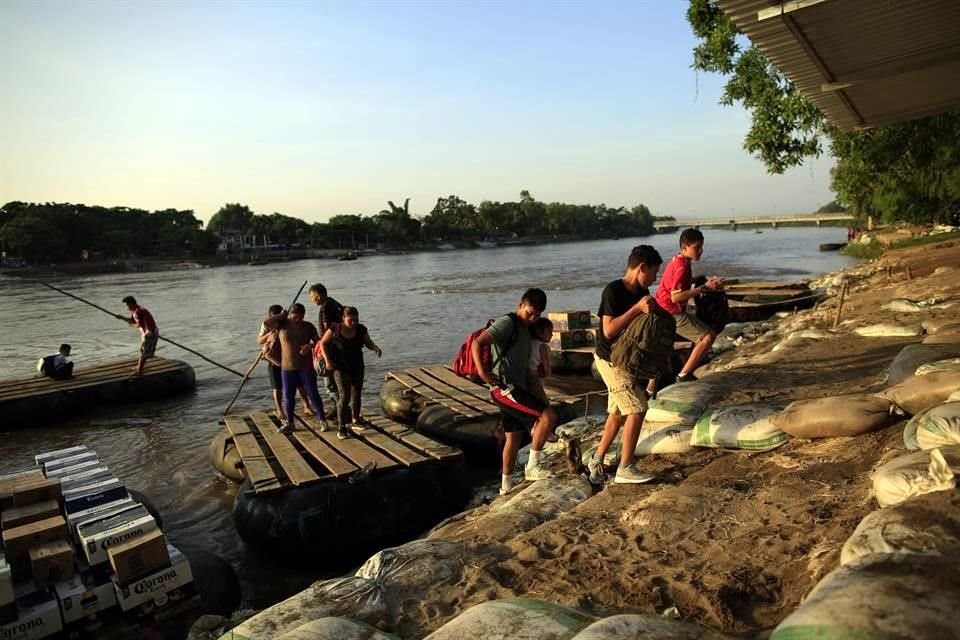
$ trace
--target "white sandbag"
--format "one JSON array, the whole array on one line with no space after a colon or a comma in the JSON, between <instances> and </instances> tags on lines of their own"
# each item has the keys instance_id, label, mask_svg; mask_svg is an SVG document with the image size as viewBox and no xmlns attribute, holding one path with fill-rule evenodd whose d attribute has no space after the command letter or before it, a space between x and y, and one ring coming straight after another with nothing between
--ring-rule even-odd
<instances>
[{"instance_id":1,"label":"white sandbag","mask_svg":"<svg viewBox=\"0 0 960 640\"><path fill-rule=\"evenodd\" d=\"M605 413L591 415L568 422L555 428L555 433L559 438L570 439L578 439L582 440L598 432L602 432L605 421L607 417Z\"/></svg>"},{"instance_id":2,"label":"white sandbag","mask_svg":"<svg viewBox=\"0 0 960 640\"><path fill-rule=\"evenodd\" d=\"M919 376L911 376L899 383L885 389L882 395L890 399L906 412L911 415L915 415L926 409L946 401L955 391L960 390L960 371L953 372L946 371Z\"/></svg>"},{"instance_id":3,"label":"white sandbag","mask_svg":"<svg viewBox=\"0 0 960 640\"><path fill-rule=\"evenodd\" d=\"M767 451L785 444L789 436L769 419L778 412L779 408L764 404L746 404L706 410L695 425L690 442L692 446L716 448L733 448L757 451Z\"/></svg>"},{"instance_id":4,"label":"white sandbag","mask_svg":"<svg viewBox=\"0 0 960 640\"><path fill-rule=\"evenodd\" d=\"M960 389L957 389L959 390L953 393L947 398L947 402L960 402Z\"/></svg>"},{"instance_id":5,"label":"white sandbag","mask_svg":"<svg viewBox=\"0 0 960 640\"><path fill-rule=\"evenodd\" d=\"M953 332L960 331L960 320L953 318L945 318L943 319L938 319L926 320L921 323L927 334L937 334L943 332Z\"/></svg>"},{"instance_id":6,"label":"white sandbag","mask_svg":"<svg viewBox=\"0 0 960 640\"><path fill-rule=\"evenodd\" d=\"M937 449L923 450L905 454L890 461L875 470L872 477L873 493L881 507L896 505L912 497L940 491L953 490L956 485L955 473L960 471L960 446L950 446Z\"/></svg>"},{"instance_id":7,"label":"white sandbag","mask_svg":"<svg viewBox=\"0 0 960 640\"><path fill-rule=\"evenodd\" d=\"M649 401L646 419L654 422L693 425L704 411L706 407L723 393L723 389L708 382L696 381L673 384L659 392L657 398Z\"/></svg>"},{"instance_id":8,"label":"white sandbag","mask_svg":"<svg viewBox=\"0 0 960 640\"><path fill-rule=\"evenodd\" d=\"M258 613L222 635L220 640L271 640L282 634L295 629L313 620L333 616L343 616L373 622L378 621L387 611L381 588L375 581L359 577L348 577L317 582L295 595Z\"/></svg>"},{"instance_id":9,"label":"white sandbag","mask_svg":"<svg viewBox=\"0 0 960 640\"><path fill-rule=\"evenodd\" d=\"M924 364L917 368L914 375L920 376L932 373L955 371L960 371L960 358L952 358Z\"/></svg>"},{"instance_id":10,"label":"white sandbag","mask_svg":"<svg viewBox=\"0 0 960 640\"><path fill-rule=\"evenodd\" d=\"M880 323L861 327L855 328L854 333L866 337L912 337L921 335L922 331L921 325L917 324L901 325L890 323Z\"/></svg>"},{"instance_id":11,"label":"white sandbag","mask_svg":"<svg viewBox=\"0 0 960 640\"><path fill-rule=\"evenodd\" d=\"M463 544L444 540L421 540L412 541L399 546L381 550L369 558L356 572L356 577L369 579L383 585L393 586L402 584L406 588L411 589L427 585L434 585L461 574L466 551Z\"/></svg>"},{"instance_id":12,"label":"white sandbag","mask_svg":"<svg viewBox=\"0 0 960 640\"><path fill-rule=\"evenodd\" d=\"M397 636L383 632L367 624L353 620L334 617L326 617L308 623L277 637L277 640L399 640Z\"/></svg>"},{"instance_id":13,"label":"white sandbag","mask_svg":"<svg viewBox=\"0 0 960 640\"><path fill-rule=\"evenodd\" d=\"M693 431L689 425L653 423L648 421L644 421L636 448L636 455L640 456L644 455L659 454L686 453L693 449L690 442Z\"/></svg>"},{"instance_id":14,"label":"white sandbag","mask_svg":"<svg viewBox=\"0 0 960 640\"><path fill-rule=\"evenodd\" d=\"M881 306L881 309L893 312L919 312L924 310L928 305L924 302L919 302L904 298L894 298Z\"/></svg>"},{"instance_id":15,"label":"white sandbag","mask_svg":"<svg viewBox=\"0 0 960 640\"><path fill-rule=\"evenodd\" d=\"M571 640L729 640L729 636L689 623L653 615L633 614L622 614L605 618L593 623L575 635Z\"/></svg>"},{"instance_id":16,"label":"white sandbag","mask_svg":"<svg viewBox=\"0 0 960 640\"><path fill-rule=\"evenodd\" d=\"M570 640L578 632L597 619L574 609L543 601L523 599L505 599L487 602L471 607L429 635L425 640L462 640L469 639L498 640Z\"/></svg>"},{"instance_id":17,"label":"white sandbag","mask_svg":"<svg viewBox=\"0 0 960 640\"><path fill-rule=\"evenodd\" d=\"M943 332L925 337L922 342L923 345L955 345L960 343L960 331Z\"/></svg>"},{"instance_id":18,"label":"white sandbag","mask_svg":"<svg viewBox=\"0 0 960 640\"><path fill-rule=\"evenodd\" d=\"M770 636L770 640L890 640L899 639L922 640L960 640L960 627L956 623L956 604L960 596L960 562L954 559L902 554L874 554L836 569L821 580L798 609L779 624Z\"/></svg>"},{"instance_id":19,"label":"white sandbag","mask_svg":"<svg viewBox=\"0 0 960 640\"><path fill-rule=\"evenodd\" d=\"M879 429L888 424L890 417L896 410L894 403L888 398L874 394L853 394L842 396L794 401L771 419L773 423L788 434L802 438L847 437L858 435Z\"/></svg>"},{"instance_id":20,"label":"white sandbag","mask_svg":"<svg viewBox=\"0 0 960 640\"><path fill-rule=\"evenodd\" d=\"M918 448L923 449L932 449L952 445L960 445L960 402L949 402L927 409L916 416L909 422L914 423L913 428Z\"/></svg>"},{"instance_id":21,"label":"white sandbag","mask_svg":"<svg viewBox=\"0 0 960 640\"><path fill-rule=\"evenodd\" d=\"M901 349L889 367L887 383L891 385L897 384L912 376L921 365L950 358L960 357L960 344L936 344L932 345L912 344Z\"/></svg>"},{"instance_id":22,"label":"white sandbag","mask_svg":"<svg viewBox=\"0 0 960 640\"><path fill-rule=\"evenodd\" d=\"M841 565L847 564L867 555L878 553L903 553L929 555L947 555L956 556L960 550L960 492L948 491L919 496L889 508L877 510L864 517L841 550Z\"/></svg>"}]
</instances>

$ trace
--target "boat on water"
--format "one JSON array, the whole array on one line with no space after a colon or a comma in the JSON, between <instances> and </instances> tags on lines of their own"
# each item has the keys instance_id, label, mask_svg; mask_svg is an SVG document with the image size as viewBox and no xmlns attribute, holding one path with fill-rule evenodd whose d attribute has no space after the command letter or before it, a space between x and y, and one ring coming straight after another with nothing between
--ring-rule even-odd
<instances>
[{"instance_id":1,"label":"boat on water","mask_svg":"<svg viewBox=\"0 0 960 640\"><path fill-rule=\"evenodd\" d=\"M182 361L155 357L146 361L142 375L132 376L137 360L128 359L97 364L77 363L72 379L60 380L39 376L4 380L0 381L0 430L16 430L72 418L99 405L151 401L193 391L196 383L195 373L190 365Z\"/></svg>"},{"instance_id":2,"label":"boat on water","mask_svg":"<svg viewBox=\"0 0 960 640\"><path fill-rule=\"evenodd\" d=\"M810 289L803 284L791 283L745 283L726 287L725 292L728 299L731 321L740 322L750 322L768 319L778 312L801 310L810 308L827 297L824 290Z\"/></svg>"},{"instance_id":3,"label":"boat on water","mask_svg":"<svg viewBox=\"0 0 960 640\"><path fill-rule=\"evenodd\" d=\"M843 249L847 246L848 242L843 242L839 243L824 243L819 245L819 249L821 252L834 251L838 251Z\"/></svg>"},{"instance_id":4,"label":"boat on water","mask_svg":"<svg viewBox=\"0 0 960 640\"><path fill-rule=\"evenodd\" d=\"M494 248L499 246L498 242L491 240L476 240L475 243L478 248Z\"/></svg>"},{"instance_id":5,"label":"boat on water","mask_svg":"<svg viewBox=\"0 0 960 640\"><path fill-rule=\"evenodd\" d=\"M248 266L259 266L266 265L270 263L268 259L259 256L255 256L248 261Z\"/></svg>"},{"instance_id":6,"label":"boat on water","mask_svg":"<svg viewBox=\"0 0 960 640\"><path fill-rule=\"evenodd\" d=\"M342 261L352 261L357 259L358 255L353 252L348 252L339 256L338 256L337 260Z\"/></svg>"}]
</instances>

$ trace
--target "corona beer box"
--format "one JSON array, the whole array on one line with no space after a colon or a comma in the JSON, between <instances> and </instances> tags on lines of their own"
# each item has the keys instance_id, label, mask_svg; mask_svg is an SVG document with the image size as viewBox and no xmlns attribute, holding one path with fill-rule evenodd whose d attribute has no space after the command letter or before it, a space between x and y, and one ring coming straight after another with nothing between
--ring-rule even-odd
<instances>
[{"instance_id":1,"label":"corona beer box","mask_svg":"<svg viewBox=\"0 0 960 640\"><path fill-rule=\"evenodd\" d=\"M63 517L57 516L3 531L4 547L7 561L10 566L15 581L25 580L29 578L30 566L29 549L34 546L66 538L66 523Z\"/></svg>"},{"instance_id":2,"label":"corona beer box","mask_svg":"<svg viewBox=\"0 0 960 640\"><path fill-rule=\"evenodd\" d=\"M114 476L107 466L99 466L90 468L68 475L60 476L61 488L63 492L69 491L85 485L105 480Z\"/></svg>"},{"instance_id":3,"label":"corona beer box","mask_svg":"<svg viewBox=\"0 0 960 640\"><path fill-rule=\"evenodd\" d=\"M127 509L138 504L128 496L123 498L66 515L67 524L71 534L77 539L76 535L78 525L95 520L99 520L119 511Z\"/></svg>"},{"instance_id":4,"label":"corona beer box","mask_svg":"<svg viewBox=\"0 0 960 640\"><path fill-rule=\"evenodd\" d=\"M60 467L49 471L45 474L47 478L61 477L78 473L89 469L103 466L103 463L99 459L95 459L64 467Z\"/></svg>"},{"instance_id":5,"label":"corona beer box","mask_svg":"<svg viewBox=\"0 0 960 640\"><path fill-rule=\"evenodd\" d=\"M42 465L44 474L49 475L57 470L90 461L100 461L96 453L92 451L85 451L77 454L50 460L46 462Z\"/></svg>"},{"instance_id":6,"label":"corona beer box","mask_svg":"<svg viewBox=\"0 0 960 640\"><path fill-rule=\"evenodd\" d=\"M16 615L15 595L14 590L11 571L7 563L4 555L0 552L0 624L5 624L15 619Z\"/></svg>"},{"instance_id":7,"label":"corona beer box","mask_svg":"<svg viewBox=\"0 0 960 640\"><path fill-rule=\"evenodd\" d=\"M34 582L39 589L45 589L53 584L73 577L75 570L75 553L73 547L65 540L57 540L45 544L34 546L29 549L30 564Z\"/></svg>"},{"instance_id":8,"label":"corona beer box","mask_svg":"<svg viewBox=\"0 0 960 640\"><path fill-rule=\"evenodd\" d=\"M0 640L38 640L45 638L61 631L63 627L61 616L57 602L55 598L51 598L49 593L43 592L37 592L19 601L18 616L14 621L0 626Z\"/></svg>"},{"instance_id":9,"label":"corona beer box","mask_svg":"<svg viewBox=\"0 0 960 640\"><path fill-rule=\"evenodd\" d=\"M592 347L596 345L596 329L579 329L577 330L570 330L554 331L553 338L550 343L550 348L561 350L575 348Z\"/></svg>"},{"instance_id":10,"label":"corona beer box","mask_svg":"<svg viewBox=\"0 0 960 640\"><path fill-rule=\"evenodd\" d=\"M37 454L34 459L37 466L41 466L56 459L73 456L87 452L87 447L83 445L79 445L63 449Z\"/></svg>"},{"instance_id":11,"label":"corona beer box","mask_svg":"<svg viewBox=\"0 0 960 640\"><path fill-rule=\"evenodd\" d=\"M172 546L167 546L165 552L169 558L169 565L151 574L131 582L124 586L114 582L117 601L122 611L129 611L147 602L156 601L161 607L166 597L172 590L180 588L192 582L193 578L189 562L185 556Z\"/></svg>"},{"instance_id":12,"label":"corona beer box","mask_svg":"<svg viewBox=\"0 0 960 640\"><path fill-rule=\"evenodd\" d=\"M13 503L15 507L22 507L52 499L58 501L61 497L61 490L59 478L45 478L29 477L15 482L13 489Z\"/></svg>"},{"instance_id":13,"label":"corona beer box","mask_svg":"<svg viewBox=\"0 0 960 640\"><path fill-rule=\"evenodd\" d=\"M113 607L117 602L113 583L109 579L97 581L92 574L85 577L79 574L68 580L55 585L55 590L64 624L70 624L85 617Z\"/></svg>"},{"instance_id":14,"label":"corona beer box","mask_svg":"<svg viewBox=\"0 0 960 640\"><path fill-rule=\"evenodd\" d=\"M548 312L547 317L553 324L554 331L563 331L581 329L587 329L592 327L592 319L590 311L561 311L559 312Z\"/></svg>"},{"instance_id":15,"label":"corona beer box","mask_svg":"<svg viewBox=\"0 0 960 640\"><path fill-rule=\"evenodd\" d=\"M55 516L60 514L59 503L54 499L42 501L25 507L17 507L4 510L0 516L0 530L7 529L27 524Z\"/></svg>"},{"instance_id":16,"label":"corona beer box","mask_svg":"<svg viewBox=\"0 0 960 640\"><path fill-rule=\"evenodd\" d=\"M108 549L156 530L158 528L155 520L142 505L136 505L139 509L129 509L104 520L94 521L78 527L78 538L85 557L91 567L108 561Z\"/></svg>"},{"instance_id":17,"label":"corona beer box","mask_svg":"<svg viewBox=\"0 0 960 640\"><path fill-rule=\"evenodd\" d=\"M122 482L115 478L110 478L72 489L64 493L63 499L65 512L69 514L117 500L129 495Z\"/></svg>"},{"instance_id":18,"label":"corona beer box","mask_svg":"<svg viewBox=\"0 0 960 640\"><path fill-rule=\"evenodd\" d=\"M170 564L165 537L160 530L155 530L138 537L120 543L107 549L108 556L115 580L120 585L125 585L151 574Z\"/></svg>"}]
</instances>

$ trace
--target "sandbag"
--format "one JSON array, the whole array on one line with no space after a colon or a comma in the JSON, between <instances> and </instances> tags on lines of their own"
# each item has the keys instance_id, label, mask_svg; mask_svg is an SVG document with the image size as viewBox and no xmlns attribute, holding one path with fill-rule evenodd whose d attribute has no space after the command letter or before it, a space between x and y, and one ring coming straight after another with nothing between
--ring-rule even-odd
<instances>
[{"instance_id":1,"label":"sandbag","mask_svg":"<svg viewBox=\"0 0 960 640\"><path fill-rule=\"evenodd\" d=\"M929 334L934 335L943 332L960 332L960 320L953 318L947 318L945 319L927 320L922 322L922 325L928 335Z\"/></svg>"},{"instance_id":2,"label":"sandbag","mask_svg":"<svg viewBox=\"0 0 960 640\"><path fill-rule=\"evenodd\" d=\"M948 402L922 411L910 420L904 432L904 441L908 448L914 449L918 448L926 450L952 445L960 445L960 402Z\"/></svg>"},{"instance_id":3,"label":"sandbag","mask_svg":"<svg viewBox=\"0 0 960 640\"><path fill-rule=\"evenodd\" d=\"M295 595L253 616L221 636L220 640L270 640L314 620L336 615L355 618L375 623L386 613L386 607L380 587L375 581L357 577L348 577L317 582Z\"/></svg>"},{"instance_id":4,"label":"sandbag","mask_svg":"<svg viewBox=\"0 0 960 640\"><path fill-rule=\"evenodd\" d=\"M932 335L925 337L921 344L925 345L954 345L960 343L960 331L956 332L949 332Z\"/></svg>"},{"instance_id":5,"label":"sandbag","mask_svg":"<svg viewBox=\"0 0 960 640\"><path fill-rule=\"evenodd\" d=\"M877 553L894 553L956 556L960 550L960 492L950 491L919 496L889 508L876 510L862 519L841 550L841 565L848 564L864 556Z\"/></svg>"},{"instance_id":6,"label":"sandbag","mask_svg":"<svg viewBox=\"0 0 960 640\"><path fill-rule=\"evenodd\" d=\"M789 437L782 429L771 421L771 417L777 413L778 408L763 404L747 404L708 410L702 414L695 426L689 443L694 446L716 448L733 448L757 451L766 451L785 444Z\"/></svg>"},{"instance_id":7,"label":"sandbag","mask_svg":"<svg viewBox=\"0 0 960 640\"><path fill-rule=\"evenodd\" d=\"M957 389L959 390L953 393L947 398L947 402L960 402L960 389Z\"/></svg>"},{"instance_id":8,"label":"sandbag","mask_svg":"<svg viewBox=\"0 0 960 640\"><path fill-rule=\"evenodd\" d=\"M697 381L673 384L659 392L657 398L649 401L646 419L653 422L692 425L697 421L707 406L722 394L722 389L707 382Z\"/></svg>"},{"instance_id":9,"label":"sandbag","mask_svg":"<svg viewBox=\"0 0 960 640\"><path fill-rule=\"evenodd\" d=\"M277 637L277 640L398 640L397 636L383 632L365 623L347 619L334 617L325 617L308 623Z\"/></svg>"},{"instance_id":10,"label":"sandbag","mask_svg":"<svg viewBox=\"0 0 960 640\"><path fill-rule=\"evenodd\" d=\"M844 437L855 436L882 428L887 424L896 408L890 399L876 394L854 394L850 395L796 401L791 403L781 412L772 418L772 422L778 427L792 436L803 438Z\"/></svg>"},{"instance_id":11,"label":"sandbag","mask_svg":"<svg viewBox=\"0 0 960 640\"><path fill-rule=\"evenodd\" d=\"M874 471L872 478L873 493L881 507L896 505L912 497L940 491L953 490L956 485L955 475L960 469L960 446L955 445L935 449L918 451L900 456L886 463Z\"/></svg>"},{"instance_id":12,"label":"sandbag","mask_svg":"<svg viewBox=\"0 0 960 640\"><path fill-rule=\"evenodd\" d=\"M925 409L946 401L949 396L960 388L960 371L932 373L921 376L911 376L900 383L885 389L882 394L891 400L910 415L915 415Z\"/></svg>"},{"instance_id":13,"label":"sandbag","mask_svg":"<svg viewBox=\"0 0 960 640\"><path fill-rule=\"evenodd\" d=\"M949 358L960 357L960 344L938 344L934 345L912 344L901 349L889 367L887 383L891 385L897 384L905 380L914 374L917 368L924 364Z\"/></svg>"},{"instance_id":14,"label":"sandbag","mask_svg":"<svg viewBox=\"0 0 960 640\"><path fill-rule=\"evenodd\" d=\"M960 596L960 560L903 554L874 554L836 569L821 580L798 609L779 624L770 636L770 640L798 640L802 639L843 640L955 640L960 639L960 627L956 623L956 604Z\"/></svg>"},{"instance_id":15,"label":"sandbag","mask_svg":"<svg viewBox=\"0 0 960 640\"><path fill-rule=\"evenodd\" d=\"M691 439L694 431L687 425L654 423L645 421L641 429L635 451L635 455L669 454L674 453L684 453L692 450Z\"/></svg>"},{"instance_id":16,"label":"sandbag","mask_svg":"<svg viewBox=\"0 0 960 640\"><path fill-rule=\"evenodd\" d=\"M922 326L918 324L901 325L892 323L880 323L876 324L860 327L854 329L854 333L861 336L868 337L913 337L921 335L923 331Z\"/></svg>"},{"instance_id":17,"label":"sandbag","mask_svg":"<svg viewBox=\"0 0 960 640\"><path fill-rule=\"evenodd\" d=\"M904 298L894 298L881 306L881 309L893 312L919 312L924 310L929 305L925 302L919 302Z\"/></svg>"},{"instance_id":18,"label":"sandbag","mask_svg":"<svg viewBox=\"0 0 960 640\"><path fill-rule=\"evenodd\" d=\"M917 368L914 375L920 376L932 373L956 371L960 371L960 358L952 358L924 364Z\"/></svg>"},{"instance_id":19,"label":"sandbag","mask_svg":"<svg viewBox=\"0 0 960 640\"><path fill-rule=\"evenodd\" d=\"M572 608L542 601L523 599L505 599L492 601L473 606L429 635L425 640L460 640L476 638L486 640L570 640L578 632L597 619Z\"/></svg>"},{"instance_id":20,"label":"sandbag","mask_svg":"<svg viewBox=\"0 0 960 640\"><path fill-rule=\"evenodd\" d=\"M623 614L604 618L591 624L574 636L571 640L623 640L627 639L646 640L728 640L729 636L689 623L653 615L633 614Z\"/></svg>"}]
</instances>

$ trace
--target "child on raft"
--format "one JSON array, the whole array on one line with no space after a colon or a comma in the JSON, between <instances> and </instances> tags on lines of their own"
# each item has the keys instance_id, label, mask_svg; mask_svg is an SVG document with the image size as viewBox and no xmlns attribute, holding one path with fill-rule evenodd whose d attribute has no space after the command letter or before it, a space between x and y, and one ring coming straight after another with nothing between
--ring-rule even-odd
<instances>
[{"instance_id":1,"label":"child on raft","mask_svg":"<svg viewBox=\"0 0 960 640\"><path fill-rule=\"evenodd\" d=\"M543 384L543 379L549 377L552 373L549 360L550 348L549 344L553 334L553 324L548 318L540 317L530 328L531 339L530 354L528 365L528 374L527 387L530 392L544 402L549 403Z\"/></svg>"}]
</instances>

